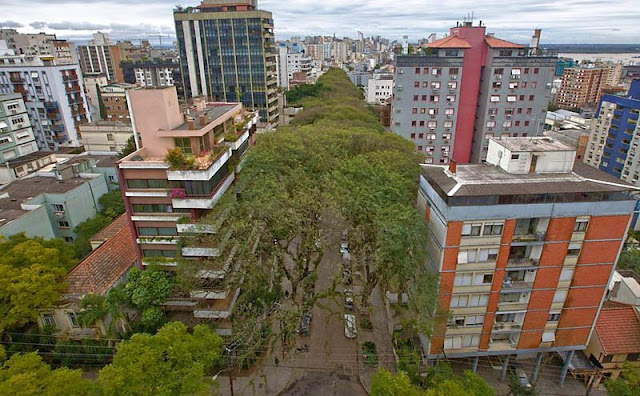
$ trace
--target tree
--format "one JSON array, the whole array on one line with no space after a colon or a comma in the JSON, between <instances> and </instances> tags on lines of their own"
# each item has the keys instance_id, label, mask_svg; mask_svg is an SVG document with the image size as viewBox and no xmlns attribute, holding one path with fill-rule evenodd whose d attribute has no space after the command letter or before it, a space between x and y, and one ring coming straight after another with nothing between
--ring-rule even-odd
<instances>
[{"instance_id":1,"label":"tree","mask_svg":"<svg viewBox=\"0 0 640 396\"><path fill-rule=\"evenodd\" d=\"M89 294L83 297L80 303L82 309L78 316L78 320L81 325L85 327L93 326L100 321L104 322L109 319L107 331L108 334L114 334L117 324L121 323L124 316L122 309L124 304L126 304L126 298L123 292L123 288L119 286L115 288L110 289L106 297L98 294Z\"/></svg>"},{"instance_id":2,"label":"tree","mask_svg":"<svg viewBox=\"0 0 640 396\"><path fill-rule=\"evenodd\" d=\"M383 369L379 369L372 379L372 389L371 394L374 396L402 396L406 395L413 396L495 396L495 390L489 385L479 376L467 370L460 376L454 374L448 365L442 364L436 368L431 370L431 379L425 383L422 387L411 384L408 376L404 372L400 371L395 375Z\"/></svg>"},{"instance_id":3,"label":"tree","mask_svg":"<svg viewBox=\"0 0 640 396\"><path fill-rule=\"evenodd\" d=\"M614 380L606 380L605 385L609 396L632 396L640 394L640 367L635 367L627 362L623 365L623 369L620 376Z\"/></svg>"},{"instance_id":4,"label":"tree","mask_svg":"<svg viewBox=\"0 0 640 396\"><path fill-rule=\"evenodd\" d=\"M528 387L522 384L518 376L514 373L510 373L508 382L509 390L509 395L514 396L536 396L539 394L536 389L536 388L532 386Z\"/></svg>"},{"instance_id":5,"label":"tree","mask_svg":"<svg viewBox=\"0 0 640 396\"><path fill-rule=\"evenodd\" d=\"M90 240L93 236L111 223L112 219L102 214L97 214L96 216L86 220L75 227L74 231L76 234L76 238L73 243L73 247L75 251L75 256L80 259L85 257L92 251Z\"/></svg>"},{"instance_id":6,"label":"tree","mask_svg":"<svg viewBox=\"0 0 640 396\"><path fill-rule=\"evenodd\" d=\"M371 387L371 395L376 396L419 396L425 394L423 390L416 386L411 384L409 378L405 372L401 371L394 375L387 370L380 368L372 378Z\"/></svg>"},{"instance_id":7,"label":"tree","mask_svg":"<svg viewBox=\"0 0 640 396\"><path fill-rule=\"evenodd\" d=\"M98 200L101 207L101 213L112 220L116 218L125 212L124 202L122 198L122 192L119 190L115 190L102 195Z\"/></svg>"},{"instance_id":8,"label":"tree","mask_svg":"<svg viewBox=\"0 0 640 396\"><path fill-rule=\"evenodd\" d=\"M0 372L0 394L7 395L21 396L46 395L50 396L83 395L96 395L95 385L88 380L83 379L81 370L73 370L62 368L52 370L49 365L43 362L41 357L34 352L26 354L15 354L8 360L3 363Z\"/></svg>"},{"instance_id":9,"label":"tree","mask_svg":"<svg viewBox=\"0 0 640 396\"><path fill-rule=\"evenodd\" d=\"M127 141L126 145L125 146L118 154L118 158L123 158L129 155L137 150L134 136L132 135Z\"/></svg>"},{"instance_id":10,"label":"tree","mask_svg":"<svg viewBox=\"0 0 640 396\"><path fill-rule=\"evenodd\" d=\"M124 285L123 294L130 306L139 310L142 312L142 324L149 330L154 330L161 326L164 320L164 316L161 305L165 302L171 291L173 283L165 272L152 268L144 271L134 268L129 271L127 283Z\"/></svg>"},{"instance_id":11,"label":"tree","mask_svg":"<svg viewBox=\"0 0 640 396\"><path fill-rule=\"evenodd\" d=\"M102 369L99 375L98 384L104 395L209 395L211 385L202 380L206 372L213 367L221 351L222 339L206 326L196 325L192 334L188 334L186 325L179 322L165 324L154 336L144 333L133 335L130 341L119 343L113 363Z\"/></svg>"},{"instance_id":12,"label":"tree","mask_svg":"<svg viewBox=\"0 0 640 396\"><path fill-rule=\"evenodd\" d=\"M0 238L0 293L0 332L12 328L18 328L36 320L40 309L52 307L59 299L65 288L63 279L67 272L75 263L71 256L71 250L62 242L54 240L46 241L40 238L27 238L23 233L6 238Z\"/></svg>"}]
</instances>

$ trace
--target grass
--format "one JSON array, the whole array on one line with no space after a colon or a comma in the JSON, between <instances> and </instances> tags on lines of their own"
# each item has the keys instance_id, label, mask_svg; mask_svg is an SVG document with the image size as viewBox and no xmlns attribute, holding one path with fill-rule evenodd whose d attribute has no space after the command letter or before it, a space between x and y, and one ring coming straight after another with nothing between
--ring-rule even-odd
<instances>
[{"instance_id":1,"label":"grass","mask_svg":"<svg viewBox=\"0 0 640 396\"><path fill-rule=\"evenodd\" d=\"M362 353L366 367L377 367L378 363L378 359L377 354L375 343L367 341L362 344Z\"/></svg>"}]
</instances>

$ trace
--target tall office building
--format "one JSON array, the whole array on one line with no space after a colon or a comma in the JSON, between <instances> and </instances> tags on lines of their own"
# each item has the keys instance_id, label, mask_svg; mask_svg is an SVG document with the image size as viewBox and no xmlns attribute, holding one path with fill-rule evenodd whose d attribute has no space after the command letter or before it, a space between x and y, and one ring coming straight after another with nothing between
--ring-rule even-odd
<instances>
[{"instance_id":1,"label":"tall office building","mask_svg":"<svg viewBox=\"0 0 640 396\"><path fill-rule=\"evenodd\" d=\"M241 101L245 107L258 109L262 121L270 125L278 125L277 66L277 52L274 39L272 13L257 9L257 0L204 0L199 6L185 8L177 7L174 12L177 40L180 56L184 89L186 98L204 96L215 101Z\"/></svg>"},{"instance_id":2,"label":"tall office building","mask_svg":"<svg viewBox=\"0 0 640 396\"><path fill-rule=\"evenodd\" d=\"M486 34L484 26L472 26L472 22L466 22L461 25L451 29L448 37L427 44L430 55L398 55L395 61L396 69L391 128L396 133L414 142L418 151L424 152L427 156L427 163L446 164L452 158L461 163L480 162L486 158L488 143L491 137L508 136L517 137L542 135L551 89L551 83L557 58L543 55L524 46L499 39L490 34Z\"/></svg>"},{"instance_id":3,"label":"tall office building","mask_svg":"<svg viewBox=\"0 0 640 396\"><path fill-rule=\"evenodd\" d=\"M640 80L636 79L632 81L629 91L626 96L603 95L601 99L595 116L596 120L592 125L591 133L587 144L586 153L584 161L588 164L633 184L640 187L640 150L638 146L640 142Z\"/></svg>"},{"instance_id":4,"label":"tall office building","mask_svg":"<svg viewBox=\"0 0 640 396\"><path fill-rule=\"evenodd\" d=\"M80 55L80 63L82 70L85 74L101 74L105 76L109 82L125 82L119 65L121 60L120 51L119 47L111 43L108 35L104 33L98 32L93 34L93 38L87 45L79 46L78 51Z\"/></svg>"},{"instance_id":5,"label":"tall office building","mask_svg":"<svg viewBox=\"0 0 640 396\"><path fill-rule=\"evenodd\" d=\"M52 56L34 56L16 55L14 56L0 56L0 94L19 93L24 101L38 145L42 149L55 150L62 146L68 146L76 147L80 145L78 132L78 125L92 121L87 103L80 69L77 64L58 65Z\"/></svg>"},{"instance_id":6,"label":"tall office building","mask_svg":"<svg viewBox=\"0 0 640 396\"><path fill-rule=\"evenodd\" d=\"M549 137L490 139L486 164L424 165L420 179L419 206L424 210L430 231L427 266L440 273L438 306L450 317L435 325L431 339L423 338L423 349L428 358L477 358L481 356L500 356L505 374L510 356L538 354L538 365L544 352L565 353L568 361L585 349L592 333L616 263L624 244L635 200L628 192L634 187L578 161L574 164L575 150Z\"/></svg>"}]
</instances>

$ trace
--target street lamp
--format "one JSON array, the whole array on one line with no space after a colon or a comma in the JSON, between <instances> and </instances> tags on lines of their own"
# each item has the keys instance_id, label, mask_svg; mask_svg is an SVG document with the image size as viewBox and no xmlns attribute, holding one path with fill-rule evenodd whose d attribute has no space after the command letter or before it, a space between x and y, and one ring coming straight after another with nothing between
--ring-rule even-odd
<instances>
[{"instance_id":1,"label":"street lamp","mask_svg":"<svg viewBox=\"0 0 640 396\"><path fill-rule=\"evenodd\" d=\"M212 377L213 380L217 380L218 376L222 373L230 370L229 377L230 395L232 396L234 395L233 386L233 379L231 371L234 369L231 367L229 368L228 368L221 370Z\"/></svg>"}]
</instances>

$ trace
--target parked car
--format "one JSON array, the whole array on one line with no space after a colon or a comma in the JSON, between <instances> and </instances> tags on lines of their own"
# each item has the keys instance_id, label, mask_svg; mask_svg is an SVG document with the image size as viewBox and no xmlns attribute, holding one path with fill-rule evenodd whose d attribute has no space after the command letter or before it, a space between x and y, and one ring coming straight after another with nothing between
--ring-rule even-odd
<instances>
[{"instance_id":1,"label":"parked car","mask_svg":"<svg viewBox=\"0 0 640 396\"><path fill-rule=\"evenodd\" d=\"M345 300L345 308L349 310L353 310L354 304L353 291L349 289L345 289L347 290L344 290Z\"/></svg>"},{"instance_id":2,"label":"parked car","mask_svg":"<svg viewBox=\"0 0 640 396\"><path fill-rule=\"evenodd\" d=\"M517 364L515 365L510 367L511 370L513 374L517 377L520 384L528 388L532 387L528 379L528 377L526 373L523 368Z\"/></svg>"},{"instance_id":3,"label":"parked car","mask_svg":"<svg viewBox=\"0 0 640 396\"><path fill-rule=\"evenodd\" d=\"M356 338L357 334L356 323L356 319L355 315L351 314L346 314L344 315L345 323L345 336L350 339Z\"/></svg>"},{"instance_id":4,"label":"parked car","mask_svg":"<svg viewBox=\"0 0 640 396\"><path fill-rule=\"evenodd\" d=\"M309 335L312 318L312 313L309 311L307 311L302 314L298 331L299 334L304 336Z\"/></svg>"},{"instance_id":5,"label":"parked car","mask_svg":"<svg viewBox=\"0 0 640 396\"><path fill-rule=\"evenodd\" d=\"M345 253L348 253L348 243L346 242L342 242L340 248L340 254L341 252L344 256Z\"/></svg>"},{"instance_id":6,"label":"parked car","mask_svg":"<svg viewBox=\"0 0 640 396\"><path fill-rule=\"evenodd\" d=\"M343 282L345 285L349 285L351 284L353 280L351 271L349 269L345 269L344 271L343 269Z\"/></svg>"}]
</instances>

